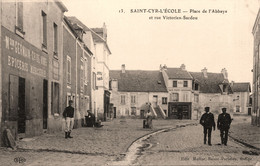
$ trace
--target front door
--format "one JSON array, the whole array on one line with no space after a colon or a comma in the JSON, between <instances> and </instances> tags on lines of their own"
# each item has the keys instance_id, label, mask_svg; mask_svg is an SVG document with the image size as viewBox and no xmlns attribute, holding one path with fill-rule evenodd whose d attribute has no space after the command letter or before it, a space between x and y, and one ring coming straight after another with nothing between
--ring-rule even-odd
<instances>
[{"instance_id":1,"label":"front door","mask_svg":"<svg viewBox=\"0 0 260 166\"><path fill-rule=\"evenodd\" d=\"M114 118L116 118L116 107L114 107Z\"/></svg>"},{"instance_id":2,"label":"front door","mask_svg":"<svg viewBox=\"0 0 260 166\"><path fill-rule=\"evenodd\" d=\"M159 96L155 95L153 97L153 107L157 107L158 101L158 97Z\"/></svg>"},{"instance_id":3,"label":"front door","mask_svg":"<svg viewBox=\"0 0 260 166\"><path fill-rule=\"evenodd\" d=\"M48 81L44 79L43 82L43 129L47 129L47 125L48 113Z\"/></svg>"}]
</instances>

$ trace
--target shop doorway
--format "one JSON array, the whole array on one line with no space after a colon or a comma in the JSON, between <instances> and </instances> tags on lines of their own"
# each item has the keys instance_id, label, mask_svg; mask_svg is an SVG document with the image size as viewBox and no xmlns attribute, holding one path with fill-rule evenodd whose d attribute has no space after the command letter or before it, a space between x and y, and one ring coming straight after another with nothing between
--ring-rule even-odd
<instances>
[{"instance_id":1,"label":"shop doorway","mask_svg":"<svg viewBox=\"0 0 260 166\"><path fill-rule=\"evenodd\" d=\"M18 134L23 133L25 133L26 127L26 122L25 103L25 80L24 78L13 75L10 75L9 79L10 83L9 88L9 109L9 120L12 121L17 121L17 130Z\"/></svg>"},{"instance_id":2,"label":"shop doorway","mask_svg":"<svg viewBox=\"0 0 260 166\"><path fill-rule=\"evenodd\" d=\"M48 81L44 79L43 82L43 129L47 129L47 125L48 125L47 121L48 117Z\"/></svg>"}]
</instances>

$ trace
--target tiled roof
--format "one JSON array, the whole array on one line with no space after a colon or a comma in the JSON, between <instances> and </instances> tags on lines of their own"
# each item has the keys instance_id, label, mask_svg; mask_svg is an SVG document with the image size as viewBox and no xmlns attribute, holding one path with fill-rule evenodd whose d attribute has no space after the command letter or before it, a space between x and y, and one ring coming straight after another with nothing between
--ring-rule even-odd
<instances>
[{"instance_id":1,"label":"tiled roof","mask_svg":"<svg viewBox=\"0 0 260 166\"><path fill-rule=\"evenodd\" d=\"M171 79L189 79L191 80L192 79L191 75L185 70L180 69L182 68L167 68L166 72L170 80Z\"/></svg>"},{"instance_id":2,"label":"tiled roof","mask_svg":"<svg viewBox=\"0 0 260 166\"><path fill-rule=\"evenodd\" d=\"M244 83L233 83L232 88L234 93L235 92L251 92L250 83L246 82Z\"/></svg>"},{"instance_id":3,"label":"tiled roof","mask_svg":"<svg viewBox=\"0 0 260 166\"><path fill-rule=\"evenodd\" d=\"M133 70L126 70L123 74L121 70L110 70L110 79L117 79L118 81L118 91L131 92L167 92L163 77L161 72L157 71L153 71Z\"/></svg>"},{"instance_id":4,"label":"tiled roof","mask_svg":"<svg viewBox=\"0 0 260 166\"><path fill-rule=\"evenodd\" d=\"M203 73L201 72L190 72L191 76L199 83L199 91L202 93L221 93L221 90L219 86L222 83L228 80L225 80L223 74L221 73L211 73L207 72L207 77L204 77ZM231 90L229 87L229 92L231 92Z\"/></svg>"}]
</instances>

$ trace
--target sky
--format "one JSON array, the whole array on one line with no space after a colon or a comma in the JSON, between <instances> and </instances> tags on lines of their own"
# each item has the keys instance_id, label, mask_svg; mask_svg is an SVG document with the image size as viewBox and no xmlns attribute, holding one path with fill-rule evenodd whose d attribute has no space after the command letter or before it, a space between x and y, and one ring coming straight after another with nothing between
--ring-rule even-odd
<instances>
[{"instance_id":1,"label":"sky","mask_svg":"<svg viewBox=\"0 0 260 166\"><path fill-rule=\"evenodd\" d=\"M253 54L253 39L252 30L259 7L259 0L123 0L61 0L68 9L65 16L75 16L83 22L87 26L91 28L102 27L105 22L108 34L108 45L112 53L109 57L109 64L110 70L117 70L121 69L121 65L125 64L127 70L158 70L161 64L170 67L179 67L184 63L187 70L193 72L199 72L206 67L209 72L220 73L223 68L227 69L229 80L237 82L252 82ZM182 19L164 19L163 16L173 17L181 17ZM183 18L183 16L197 18L196 20L188 20ZM162 13L154 13L155 9L159 10L162 9ZM220 13L212 13L213 10L223 11ZM140 11L140 9L146 9L145 13ZM164 9L167 9L166 14Z\"/></svg>"}]
</instances>

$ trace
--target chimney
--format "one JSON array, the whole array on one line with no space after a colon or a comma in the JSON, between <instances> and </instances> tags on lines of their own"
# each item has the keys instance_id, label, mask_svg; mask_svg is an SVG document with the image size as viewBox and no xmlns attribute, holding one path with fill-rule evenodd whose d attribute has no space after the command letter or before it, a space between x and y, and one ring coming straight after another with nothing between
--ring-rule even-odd
<instances>
[{"instance_id":1,"label":"chimney","mask_svg":"<svg viewBox=\"0 0 260 166\"><path fill-rule=\"evenodd\" d=\"M125 74L125 64L122 64L121 69L123 74L124 72Z\"/></svg>"},{"instance_id":2,"label":"chimney","mask_svg":"<svg viewBox=\"0 0 260 166\"><path fill-rule=\"evenodd\" d=\"M183 64L179 67L183 70L187 70L184 68L186 68L184 64Z\"/></svg>"},{"instance_id":3,"label":"chimney","mask_svg":"<svg viewBox=\"0 0 260 166\"><path fill-rule=\"evenodd\" d=\"M205 78L209 77L207 75L207 68L205 66L204 69L201 70Z\"/></svg>"},{"instance_id":4,"label":"chimney","mask_svg":"<svg viewBox=\"0 0 260 166\"><path fill-rule=\"evenodd\" d=\"M107 41L107 30L105 22L103 24L102 30L103 28L103 36L102 36L105 41Z\"/></svg>"},{"instance_id":5,"label":"chimney","mask_svg":"<svg viewBox=\"0 0 260 166\"><path fill-rule=\"evenodd\" d=\"M222 75L223 73L224 79L228 79L228 74L226 69L224 67L221 71Z\"/></svg>"}]
</instances>

